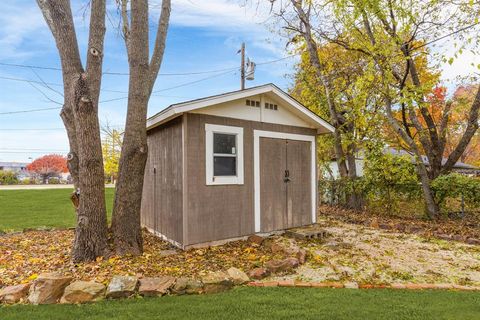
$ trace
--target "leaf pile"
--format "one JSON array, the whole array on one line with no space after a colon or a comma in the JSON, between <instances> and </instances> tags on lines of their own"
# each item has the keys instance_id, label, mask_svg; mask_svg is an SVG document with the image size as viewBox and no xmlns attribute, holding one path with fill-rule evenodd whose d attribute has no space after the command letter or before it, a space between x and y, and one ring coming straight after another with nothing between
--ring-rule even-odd
<instances>
[{"instance_id":1,"label":"leaf pile","mask_svg":"<svg viewBox=\"0 0 480 320\"><path fill-rule=\"evenodd\" d=\"M465 242L473 244L480 244L480 221L477 217L473 216L463 219L454 219L442 218L434 221L411 217L396 217L374 214L366 211L360 212L333 206L324 205L319 208L319 214L325 216L348 223L358 224L380 229L389 230L393 232L407 233L420 235L426 237L435 237L447 240L453 240Z\"/></svg>"},{"instance_id":2,"label":"leaf pile","mask_svg":"<svg viewBox=\"0 0 480 320\"><path fill-rule=\"evenodd\" d=\"M71 263L71 245L73 241L74 234L73 230L58 230L54 231L33 231L0 236L0 287L15 284L32 281L42 272L59 272L73 277L79 280L94 280L106 284L113 275L126 275L149 276L169 275L177 277L183 276L197 278L211 271L225 270L233 266L246 271L262 265L266 261L277 258L268 247L254 244L244 241L236 241L220 246L184 251L180 250L172 251L174 248L169 243L158 238L147 232L144 232L144 253L140 256L100 258L93 262L77 264Z\"/></svg>"}]
</instances>

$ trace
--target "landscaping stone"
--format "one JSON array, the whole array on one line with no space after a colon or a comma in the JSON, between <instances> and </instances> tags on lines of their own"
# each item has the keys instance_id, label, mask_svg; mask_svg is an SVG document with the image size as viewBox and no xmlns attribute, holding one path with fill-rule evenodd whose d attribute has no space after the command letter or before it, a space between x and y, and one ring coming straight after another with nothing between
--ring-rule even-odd
<instances>
[{"instance_id":1,"label":"landscaping stone","mask_svg":"<svg viewBox=\"0 0 480 320\"><path fill-rule=\"evenodd\" d=\"M294 280L282 280L278 281L278 286L281 287L294 287L295 285L295 284Z\"/></svg>"},{"instance_id":2,"label":"landscaping stone","mask_svg":"<svg viewBox=\"0 0 480 320\"><path fill-rule=\"evenodd\" d=\"M270 275L270 272L265 268L261 268L255 268L249 271L248 276L252 279L260 280Z\"/></svg>"},{"instance_id":3,"label":"landscaping stone","mask_svg":"<svg viewBox=\"0 0 480 320\"><path fill-rule=\"evenodd\" d=\"M105 287L103 284L92 281L76 281L73 282L65 288L64 293L60 301L62 303L70 303L74 304L98 301L104 298L105 291Z\"/></svg>"},{"instance_id":4,"label":"landscaping stone","mask_svg":"<svg viewBox=\"0 0 480 320\"><path fill-rule=\"evenodd\" d=\"M270 273L273 273L286 272L290 271L299 266L299 260L296 258L291 257L283 260L274 260L268 261L265 265L265 266Z\"/></svg>"},{"instance_id":5,"label":"landscaping stone","mask_svg":"<svg viewBox=\"0 0 480 320\"><path fill-rule=\"evenodd\" d=\"M227 270L228 277L229 276L230 277L235 285L241 285L250 281L250 279L245 272L242 271L234 267L232 267Z\"/></svg>"},{"instance_id":6,"label":"landscaping stone","mask_svg":"<svg viewBox=\"0 0 480 320\"><path fill-rule=\"evenodd\" d=\"M306 262L307 252L305 249L299 249L296 253L296 257L298 260L299 264L304 264Z\"/></svg>"},{"instance_id":7,"label":"landscaping stone","mask_svg":"<svg viewBox=\"0 0 480 320\"><path fill-rule=\"evenodd\" d=\"M0 290L0 302L8 303L10 304L17 303L23 301L27 296L31 285L32 284L28 283L26 284L22 284L11 286L6 287Z\"/></svg>"},{"instance_id":8,"label":"landscaping stone","mask_svg":"<svg viewBox=\"0 0 480 320\"><path fill-rule=\"evenodd\" d=\"M202 280L204 287L203 289L205 293L217 293L225 291L230 289L233 285L233 281L230 279L228 274L222 271L218 271L216 272L212 272L205 276Z\"/></svg>"},{"instance_id":9,"label":"landscaping stone","mask_svg":"<svg viewBox=\"0 0 480 320\"><path fill-rule=\"evenodd\" d=\"M106 298L119 298L132 296L136 292L138 283L138 278L131 276L114 276L110 282L107 289L106 294Z\"/></svg>"},{"instance_id":10,"label":"landscaping stone","mask_svg":"<svg viewBox=\"0 0 480 320\"><path fill-rule=\"evenodd\" d=\"M249 236L247 240L249 243L253 243L259 245L263 244L264 238L258 235L252 235L250 236Z\"/></svg>"},{"instance_id":11,"label":"landscaping stone","mask_svg":"<svg viewBox=\"0 0 480 320\"><path fill-rule=\"evenodd\" d=\"M72 278L68 276L64 276L60 274L56 273L44 273L39 275L30 288L29 292L28 301L32 304L49 304L56 303L60 299L63 294L65 287L71 282Z\"/></svg>"},{"instance_id":12,"label":"landscaping stone","mask_svg":"<svg viewBox=\"0 0 480 320\"><path fill-rule=\"evenodd\" d=\"M344 283L344 288L351 289L359 289L359 287L358 283L354 282L346 282L348 283Z\"/></svg>"},{"instance_id":13,"label":"landscaping stone","mask_svg":"<svg viewBox=\"0 0 480 320\"><path fill-rule=\"evenodd\" d=\"M480 239L473 238L469 238L464 241L468 244L476 245L480 245Z\"/></svg>"},{"instance_id":14,"label":"landscaping stone","mask_svg":"<svg viewBox=\"0 0 480 320\"><path fill-rule=\"evenodd\" d=\"M170 291L174 294L178 295L187 294L198 294L202 292L203 290L203 285L201 281L184 277L183 277L176 279L175 284L171 287Z\"/></svg>"},{"instance_id":15,"label":"landscaping stone","mask_svg":"<svg viewBox=\"0 0 480 320\"><path fill-rule=\"evenodd\" d=\"M147 278L143 278L138 281L140 281L139 290L139 294L143 296L160 296L168 293L170 289L175 283L175 278L170 276L163 276L165 277Z\"/></svg>"},{"instance_id":16,"label":"landscaping stone","mask_svg":"<svg viewBox=\"0 0 480 320\"><path fill-rule=\"evenodd\" d=\"M284 252L285 250L285 248L280 244L275 242L271 244L270 249L274 254Z\"/></svg>"}]
</instances>

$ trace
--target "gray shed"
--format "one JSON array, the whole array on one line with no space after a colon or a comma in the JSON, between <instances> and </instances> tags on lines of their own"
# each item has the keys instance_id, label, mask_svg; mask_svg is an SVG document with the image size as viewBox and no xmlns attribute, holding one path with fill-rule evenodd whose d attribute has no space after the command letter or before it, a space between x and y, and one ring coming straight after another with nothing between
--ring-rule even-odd
<instances>
[{"instance_id":1,"label":"gray shed","mask_svg":"<svg viewBox=\"0 0 480 320\"><path fill-rule=\"evenodd\" d=\"M155 234L184 249L200 246L216 244L245 237L257 233L262 234L315 223L317 202L316 135L333 132L333 127L272 83L260 86L172 105L147 120L148 145L149 149L145 175L141 215L142 225Z\"/></svg>"}]
</instances>

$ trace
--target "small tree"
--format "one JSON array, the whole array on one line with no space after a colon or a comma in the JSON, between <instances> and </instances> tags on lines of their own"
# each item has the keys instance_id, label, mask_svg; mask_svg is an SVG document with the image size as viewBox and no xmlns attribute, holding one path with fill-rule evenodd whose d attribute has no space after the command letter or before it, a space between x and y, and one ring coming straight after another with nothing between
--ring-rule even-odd
<instances>
[{"instance_id":1,"label":"small tree","mask_svg":"<svg viewBox=\"0 0 480 320\"><path fill-rule=\"evenodd\" d=\"M108 124L101 128L103 134L102 145L102 149L104 168L106 180L108 180L114 184L118 176L119 161L120 157L123 139L123 132L119 130L115 129L111 127Z\"/></svg>"},{"instance_id":2,"label":"small tree","mask_svg":"<svg viewBox=\"0 0 480 320\"><path fill-rule=\"evenodd\" d=\"M67 159L60 155L52 154L43 156L35 160L27 166L27 170L31 173L41 178L43 184L47 183L48 179L54 177L58 177L62 173L68 173L67 163Z\"/></svg>"}]
</instances>

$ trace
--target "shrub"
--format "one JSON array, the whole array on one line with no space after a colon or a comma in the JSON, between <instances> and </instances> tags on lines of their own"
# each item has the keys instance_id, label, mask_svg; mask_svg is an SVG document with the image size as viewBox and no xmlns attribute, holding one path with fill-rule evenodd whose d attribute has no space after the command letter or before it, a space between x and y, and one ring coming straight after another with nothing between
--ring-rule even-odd
<instances>
[{"instance_id":1,"label":"shrub","mask_svg":"<svg viewBox=\"0 0 480 320\"><path fill-rule=\"evenodd\" d=\"M466 176L456 173L451 173L449 174L440 176L433 181L431 186L434 193L435 199L443 211L451 212L456 209L452 206L453 201L447 201L449 200L456 199L461 201L463 196L464 206L471 208L478 209L480 205L480 179Z\"/></svg>"},{"instance_id":2,"label":"shrub","mask_svg":"<svg viewBox=\"0 0 480 320\"><path fill-rule=\"evenodd\" d=\"M19 181L15 172L12 171L0 170L0 185L9 185L18 184Z\"/></svg>"}]
</instances>

